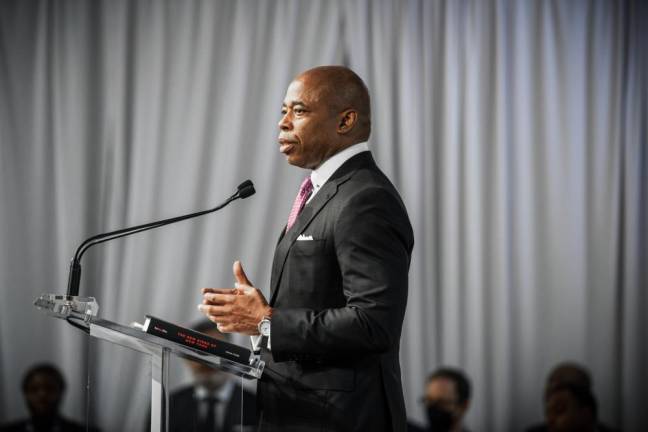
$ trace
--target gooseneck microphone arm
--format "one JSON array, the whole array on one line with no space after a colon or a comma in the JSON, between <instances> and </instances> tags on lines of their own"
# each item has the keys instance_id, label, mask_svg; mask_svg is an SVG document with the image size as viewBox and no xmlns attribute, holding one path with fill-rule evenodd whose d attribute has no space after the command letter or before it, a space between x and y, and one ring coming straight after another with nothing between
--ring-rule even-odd
<instances>
[{"instance_id":1,"label":"gooseneck microphone arm","mask_svg":"<svg viewBox=\"0 0 648 432\"><path fill-rule=\"evenodd\" d=\"M151 222L135 226L112 231L95 235L86 239L79 245L71 262L68 281L67 296L77 296L79 292L81 269L80 261L83 255L88 249L94 245L122 237L156 228L188 219L200 216L220 210L234 200L247 198L255 193L254 185L249 179L237 186L237 192L231 196L221 204L213 208L179 216L173 217L158 221Z\"/></svg>"}]
</instances>

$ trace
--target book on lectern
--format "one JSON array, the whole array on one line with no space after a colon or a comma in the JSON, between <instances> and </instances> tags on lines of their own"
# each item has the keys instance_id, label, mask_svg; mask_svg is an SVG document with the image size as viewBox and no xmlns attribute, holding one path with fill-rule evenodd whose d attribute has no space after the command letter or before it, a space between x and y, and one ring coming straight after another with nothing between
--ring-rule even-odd
<instances>
[{"instance_id":1,"label":"book on lectern","mask_svg":"<svg viewBox=\"0 0 648 432\"><path fill-rule=\"evenodd\" d=\"M192 349L216 355L220 357L240 363L249 364L251 351L243 347L221 340L211 337L197 331L179 326L146 314L146 320L142 328L146 333L175 342Z\"/></svg>"}]
</instances>

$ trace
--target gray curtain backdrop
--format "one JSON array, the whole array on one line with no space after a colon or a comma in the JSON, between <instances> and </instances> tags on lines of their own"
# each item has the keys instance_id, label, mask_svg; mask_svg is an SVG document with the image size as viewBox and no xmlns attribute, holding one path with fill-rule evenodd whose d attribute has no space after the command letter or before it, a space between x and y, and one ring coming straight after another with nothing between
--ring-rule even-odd
<instances>
[{"instance_id":1,"label":"gray curtain backdrop","mask_svg":"<svg viewBox=\"0 0 648 432\"><path fill-rule=\"evenodd\" d=\"M475 431L514 431L542 418L542 385L549 368L562 360L580 361L592 371L602 420L628 431L647 430L648 371L648 196L646 6L636 1L360 1L24 1L0 1L0 370L0 421L26 414L19 388L22 374L33 362L50 361L60 365L69 381L64 413L80 419L89 416L106 431L138 431L147 408L149 377L146 362L126 350L92 340L65 323L43 315L30 305L39 293L65 291L68 262L80 240L92 234L214 206L247 177L256 183L258 194L211 216L94 247L85 255L81 294L97 297L101 317L124 324L142 320L147 313L184 324L198 318L199 288L232 284L231 263L240 258L253 281L267 293L273 248L305 171L286 165L276 143L280 106L286 86L297 72L319 64L347 64L365 79L372 93L374 131L370 143L376 159L401 192L415 229L416 243L410 273L410 293L401 353L405 396L410 418L423 420L420 398L427 373L441 364L462 367L475 386L467 423Z\"/></svg>"}]
</instances>

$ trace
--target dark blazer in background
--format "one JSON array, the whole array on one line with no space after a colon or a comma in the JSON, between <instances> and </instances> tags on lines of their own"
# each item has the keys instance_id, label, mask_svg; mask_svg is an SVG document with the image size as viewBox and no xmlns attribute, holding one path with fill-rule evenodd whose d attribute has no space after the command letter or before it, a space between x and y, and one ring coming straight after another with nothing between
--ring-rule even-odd
<instances>
[{"instance_id":1,"label":"dark blazer in background","mask_svg":"<svg viewBox=\"0 0 648 432\"><path fill-rule=\"evenodd\" d=\"M26 419L4 425L0 425L0 432L37 432L40 430L49 430L57 432L100 432L100 430L94 427L90 426L87 429L85 425L59 416L54 423L56 425L50 429L35 429L30 419Z\"/></svg>"},{"instance_id":2,"label":"dark blazer in background","mask_svg":"<svg viewBox=\"0 0 648 432\"><path fill-rule=\"evenodd\" d=\"M406 431L406 421L399 362L399 344L407 299L408 273L413 242L413 234L406 210L396 189L376 165L370 153L363 152L347 160L332 176L304 208L291 230L281 236L276 248L271 275L271 305L274 309L271 324L271 351L263 350L266 369L258 385L258 398L261 410L261 431Z\"/></svg>"},{"instance_id":3,"label":"dark blazer in background","mask_svg":"<svg viewBox=\"0 0 648 432\"><path fill-rule=\"evenodd\" d=\"M241 394L243 391L243 419L244 431L256 430L258 423L257 419L256 396L252 393L244 389L238 384L236 384L228 401L226 401L225 414L225 419L223 420L222 427L218 432L240 432L241 406ZM194 397L194 386L187 386L173 392L169 398L170 409L169 416L169 432L202 432L196 425L198 417L198 404Z\"/></svg>"}]
</instances>

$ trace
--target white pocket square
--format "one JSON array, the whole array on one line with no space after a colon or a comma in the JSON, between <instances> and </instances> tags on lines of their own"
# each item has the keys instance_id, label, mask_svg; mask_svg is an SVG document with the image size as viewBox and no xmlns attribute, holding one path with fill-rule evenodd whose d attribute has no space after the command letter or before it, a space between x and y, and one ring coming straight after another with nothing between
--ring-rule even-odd
<instances>
[{"instance_id":1,"label":"white pocket square","mask_svg":"<svg viewBox=\"0 0 648 432\"><path fill-rule=\"evenodd\" d=\"M306 235L301 234L297 239L297 241L312 241L313 239L312 235L304 236Z\"/></svg>"}]
</instances>

